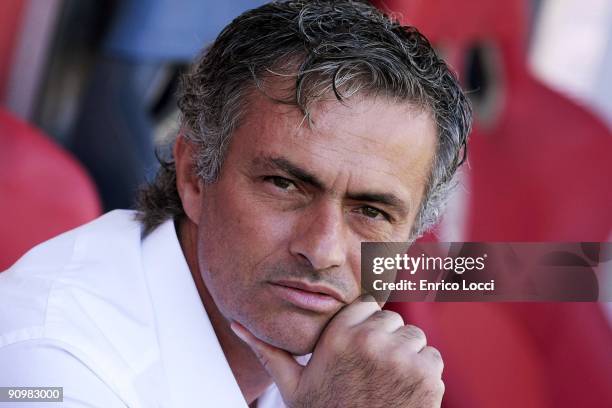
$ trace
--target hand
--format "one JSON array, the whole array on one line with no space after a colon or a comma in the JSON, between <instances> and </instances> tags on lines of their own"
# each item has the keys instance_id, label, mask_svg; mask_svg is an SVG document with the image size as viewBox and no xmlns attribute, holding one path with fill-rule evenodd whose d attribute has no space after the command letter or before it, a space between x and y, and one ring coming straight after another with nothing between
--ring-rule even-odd
<instances>
[{"instance_id":1,"label":"hand","mask_svg":"<svg viewBox=\"0 0 612 408\"><path fill-rule=\"evenodd\" d=\"M434 348L426 345L426 338L422 330L412 325L405 325L400 315L390 311L383 311L371 296L368 302L362 297L340 311L329 323L318 340L309 363L304 367L300 366L289 353L261 341L236 322L232 322L232 328L238 336L250 346L278 387L285 403L289 408L346 407L402 407L427 408L440 406L445 387L441 379L443 363L440 353Z\"/></svg>"}]
</instances>

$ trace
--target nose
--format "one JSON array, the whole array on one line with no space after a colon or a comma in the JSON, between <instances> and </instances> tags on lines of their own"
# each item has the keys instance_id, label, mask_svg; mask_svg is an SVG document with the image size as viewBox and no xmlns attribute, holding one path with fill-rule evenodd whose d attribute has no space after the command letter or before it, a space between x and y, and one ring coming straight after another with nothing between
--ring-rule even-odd
<instances>
[{"instance_id":1,"label":"nose","mask_svg":"<svg viewBox=\"0 0 612 408\"><path fill-rule=\"evenodd\" d=\"M307 263L316 270L324 270L330 268L343 266L347 257L347 240L345 234L345 222L342 208L331 203L320 203L304 211L299 222L289 247L290 252L302 262Z\"/></svg>"}]
</instances>

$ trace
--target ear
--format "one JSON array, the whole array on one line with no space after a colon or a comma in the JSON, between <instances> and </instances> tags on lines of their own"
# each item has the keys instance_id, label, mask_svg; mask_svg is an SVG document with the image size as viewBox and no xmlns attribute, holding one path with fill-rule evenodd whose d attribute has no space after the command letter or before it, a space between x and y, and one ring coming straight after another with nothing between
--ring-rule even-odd
<instances>
[{"instance_id":1,"label":"ear","mask_svg":"<svg viewBox=\"0 0 612 408\"><path fill-rule=\"evenodd\" d=\"M173 152L176 168L176 175L177 189L185 212L190 221L198 225L201 213L203 197L203 184L201 179L197 175L194 160L194 147L192 143L185 139L181 132L179 134L173 148Z\"/></svg>"}]
</instances>

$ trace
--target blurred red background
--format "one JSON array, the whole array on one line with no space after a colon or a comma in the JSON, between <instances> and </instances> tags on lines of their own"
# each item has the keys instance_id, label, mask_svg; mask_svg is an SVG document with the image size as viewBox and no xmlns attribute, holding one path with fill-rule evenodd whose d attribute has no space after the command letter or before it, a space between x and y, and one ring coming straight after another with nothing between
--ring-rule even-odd
<instances>
[{"instance_id":1,"label":"blurred red background","mask_svg":"<svg viewBox=\"0 0 612 408\"><path fill-rule=\"evenodd\" d=\"M449 0L381 0L372 3L396 15L403 23L418 26L456 70L475 107L475 124L469 147L469 159L460 176L461 184L452 198L445 219L425 240L462 241L609 241L612 231L612 104L612 7L607 1ZM202 44L174 49L171 42L152 51L147 44L146 16L138 13L155 6L154 20L165 28L173 26L162 18L165 1L143 1L5 0L0 3L0 164L0 271L8 267L29 247L93 218L105 210L132 205L134 186L155 171L152 151L173 128L176 112L172 94L178 75ZM612 336L606 305L589 303L529 304L445 304L389 304L409 321L422 327L445 358L446 407L612 407ZM232 6L202 0L213 28L194 37L211 41L215 31L248 6L247 2L235 2ZM99 122L119 139L134 141L115 151L100 149ZM120 92L134 123L107 123L115 117L112 105ZM131 167L108 166L116 162L131 163ZM126 90L125 81L139 85ZM108 111L108 117L93 114ZM106 96L98 97L102 86Z\"/></svg>"}]
</instances>

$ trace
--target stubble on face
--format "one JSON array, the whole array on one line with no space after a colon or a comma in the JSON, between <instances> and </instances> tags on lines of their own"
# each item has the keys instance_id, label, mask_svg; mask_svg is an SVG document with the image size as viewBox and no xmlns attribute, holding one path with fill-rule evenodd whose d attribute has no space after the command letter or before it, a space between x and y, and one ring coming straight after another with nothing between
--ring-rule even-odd
<instances>
[{"instance_id":1,"label":"stubble on face","mask_svg":"<svg viewBox=\"0 0 612 408\"><path fill-rule=\"evenodd\" d=\"M254 94L249 112L232 138L218 182L203 187L201 217L198 223L198 264L204 282L219 311L227 320L237 320L262 340L298 355L311 352L323 329L336 312L359 296L360 246L362 241L403 240L407 238L423 194L436 143L436 129L429 113L408 104L399 105L388 100L356 97L344 105L331 101L315 111L311 127L306 125L300 112L294 108L277 104L264 96ZM286 280L325 285L335 290L342 298L335 308L324 313L309 310L276 295L272 283ZM393 197L399 202L371 202L372 197ZM361 194L373 191L380 194Z\"/></svg>"}]
</instances>

